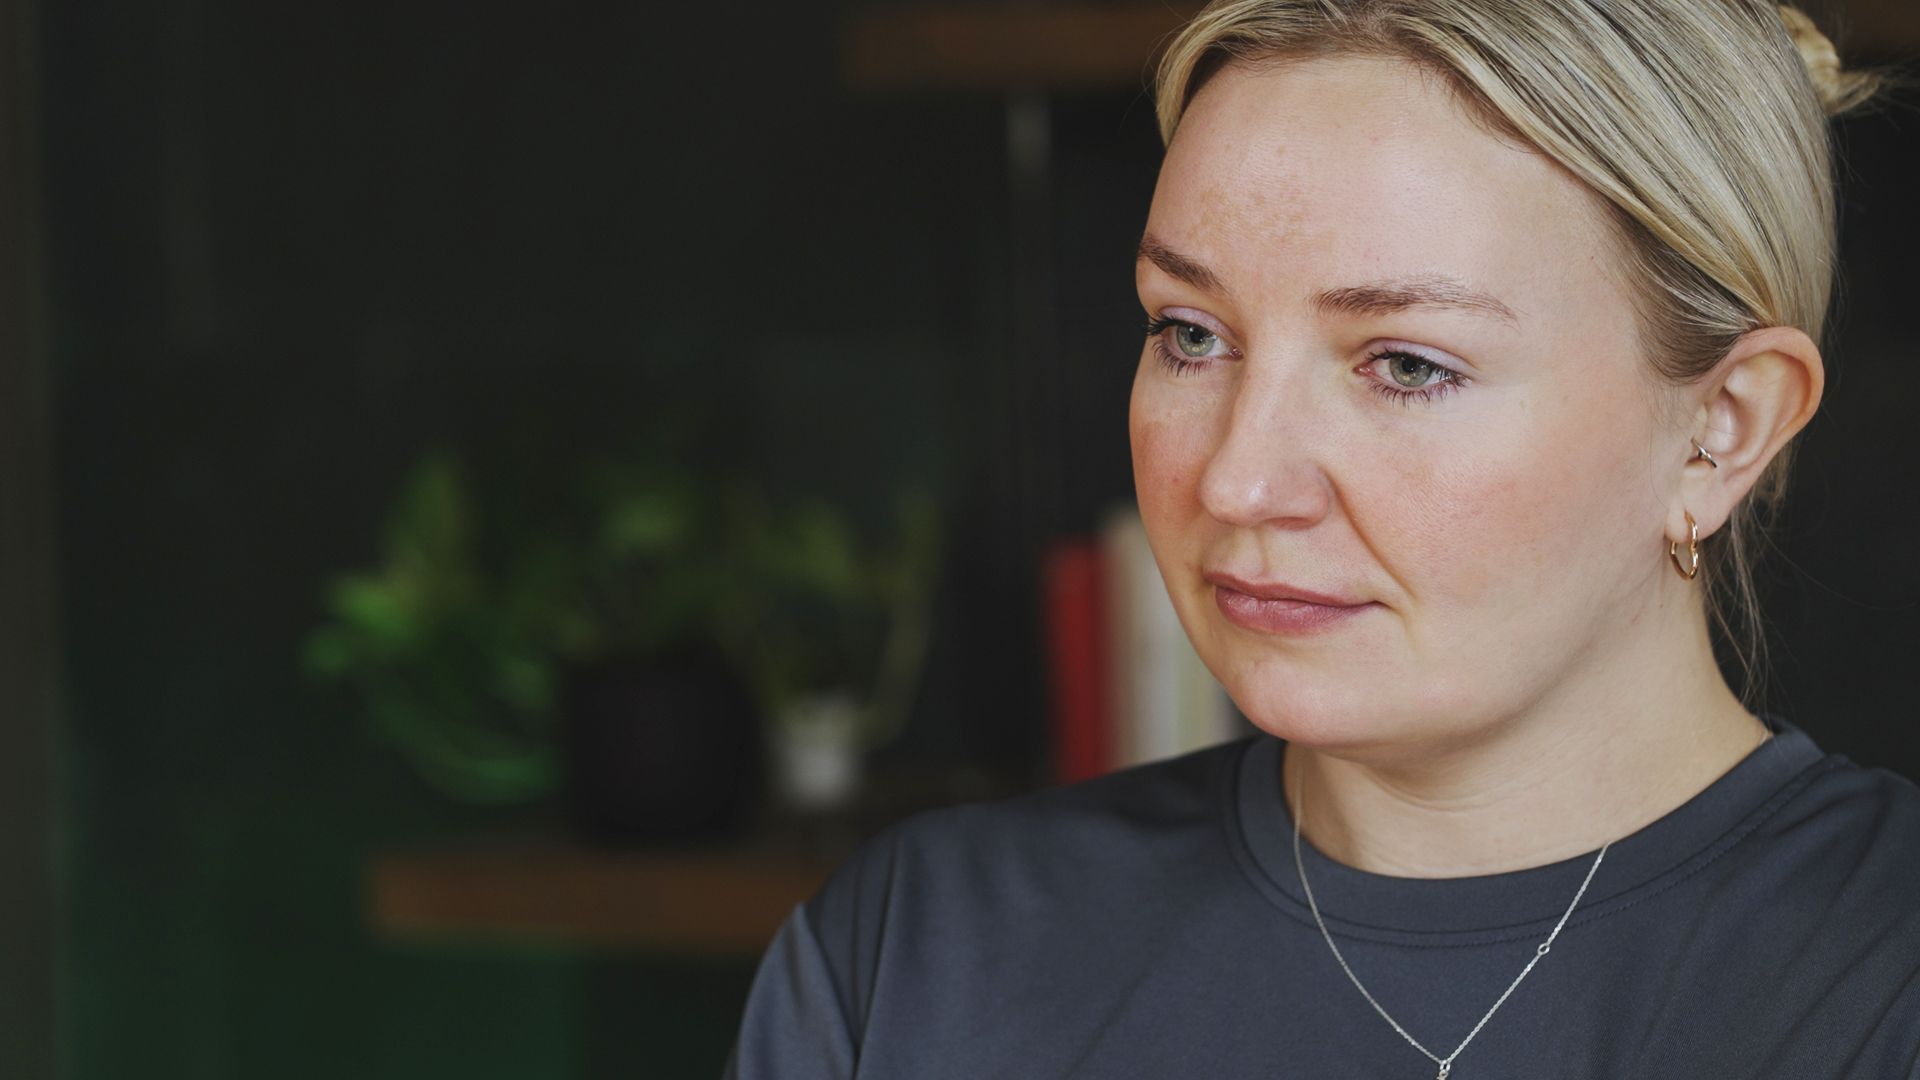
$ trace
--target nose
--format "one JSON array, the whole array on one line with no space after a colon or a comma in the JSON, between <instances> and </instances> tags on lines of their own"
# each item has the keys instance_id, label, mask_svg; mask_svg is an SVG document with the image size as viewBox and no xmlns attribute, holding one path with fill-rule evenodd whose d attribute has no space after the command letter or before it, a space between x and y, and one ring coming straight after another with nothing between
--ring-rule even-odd
<instances>
[{"instance_id":1,"label":"nose","mask_svg":"<svg viewBox=\"0 0 1920 1080\"><path fill-rule=\"evenodd\" d=\"M1251 371L1241 381L1220 440L1209 459L1201 479L1199 498L1207 512L1223 523L1250 529L1259 525L1300 530L1323 520L1331 510L1335 495L1323 461L1325 418L1320 415L1300 378L1282 378L1280 372L1268 370L1263 378Z\"/></svg>"}]
</instances>

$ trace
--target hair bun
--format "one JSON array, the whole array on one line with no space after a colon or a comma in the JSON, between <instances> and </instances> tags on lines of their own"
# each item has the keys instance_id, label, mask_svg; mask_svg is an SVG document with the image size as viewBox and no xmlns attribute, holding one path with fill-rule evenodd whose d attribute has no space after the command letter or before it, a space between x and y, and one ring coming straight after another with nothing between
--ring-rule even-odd
<instances>
[{"instance_id":1,"label":"hair bun","mask_svg":"<svg viewBox=\"0 0 1920 1080\"><path fill-rule=\"evenodd\" d=\"M1790 5L1779 5L1779 14L1800 55L1821 104L1829 116L1841 114L1869 100L1881 88L1882 78L1876 74L1843 70L1835 45L1805 13Z\"/></svg>"}]
</instances>

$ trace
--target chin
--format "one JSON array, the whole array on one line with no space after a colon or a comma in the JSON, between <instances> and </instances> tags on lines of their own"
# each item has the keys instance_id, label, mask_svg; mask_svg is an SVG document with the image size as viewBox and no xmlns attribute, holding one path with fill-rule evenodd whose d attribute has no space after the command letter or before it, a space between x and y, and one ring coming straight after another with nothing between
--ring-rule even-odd
<instances>
[{"instance_id":1,"label":"chin","mask_svg":"<svg viewBox=\"0 0 1920 1080\"><path fill-rule=\"evenodd\" d=\"M1257 729L1284 740L1318 748L1357 750L1395 740L1397 725L1379 723L1380 703L1354 700L1356 696L1327 688L1309 687L1298 681L1282 689L1270 685L1226 686L1239 709Z\"/></svg>"},{"instance_id":2,"label":"chin","mask_svg":"<svg viewBox=\"0 0 1920 1080\"><path fill-rule=\"evenodd\" d=\"M1439 740L1455 739L1483 726L1470 718L1479 711L1427 695L1410 696L1391 691L1414 680L1388 677L1366 678L1355 667L1334 671L1297 671L1278 661L1244 667L1221 683L1255 728L1284 740L1342 756L1365 757L1391 756Z\"/></svg>"}]
</instances>

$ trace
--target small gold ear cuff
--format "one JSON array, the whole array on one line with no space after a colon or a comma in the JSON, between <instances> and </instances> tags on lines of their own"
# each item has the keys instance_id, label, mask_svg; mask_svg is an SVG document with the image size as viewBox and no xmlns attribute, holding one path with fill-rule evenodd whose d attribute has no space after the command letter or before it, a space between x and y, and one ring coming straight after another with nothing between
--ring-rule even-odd
<instances>
[{"instance_id":1,"label":"small gold ear cuff","mask_svg":"<svg viewBox=\"0 0 1920 1080\"><path fill-rule=\"evenodd\" d=\"M1717 462L1709 452L1698 444L1697 440L1690 440L1695 448L1695 460L1706 460L1714 469L1718 467Z\"/></svg>"}]
</instances>

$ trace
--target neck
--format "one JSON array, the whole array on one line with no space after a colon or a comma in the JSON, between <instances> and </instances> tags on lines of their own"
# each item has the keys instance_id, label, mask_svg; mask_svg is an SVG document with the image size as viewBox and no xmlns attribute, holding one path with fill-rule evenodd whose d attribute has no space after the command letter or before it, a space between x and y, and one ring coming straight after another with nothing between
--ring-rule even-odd
<instances>
[{"instance_id":1,"label":"neck","mask_svg":"<svg viewBox=\"0 0 1920 1080\"><path fill-rule=\"evenodd\" d=\"M1693 632L1665 635L1667 642L1629 643L1584 678L1560 687L1521 715L1501 719L1469 744L1425 747L1387 759L1361 760L1290 742L1283 761L1283 791L1302 818L1302 838L1335 861L1370 872L1403 877L1435 878L1493 874L1554 863L1596 850L1663 817L1727 772L1768 738L1766 727L1740 704L1718 672L1702 620L1686 620Z\"/></svg>"}]
</instances>

